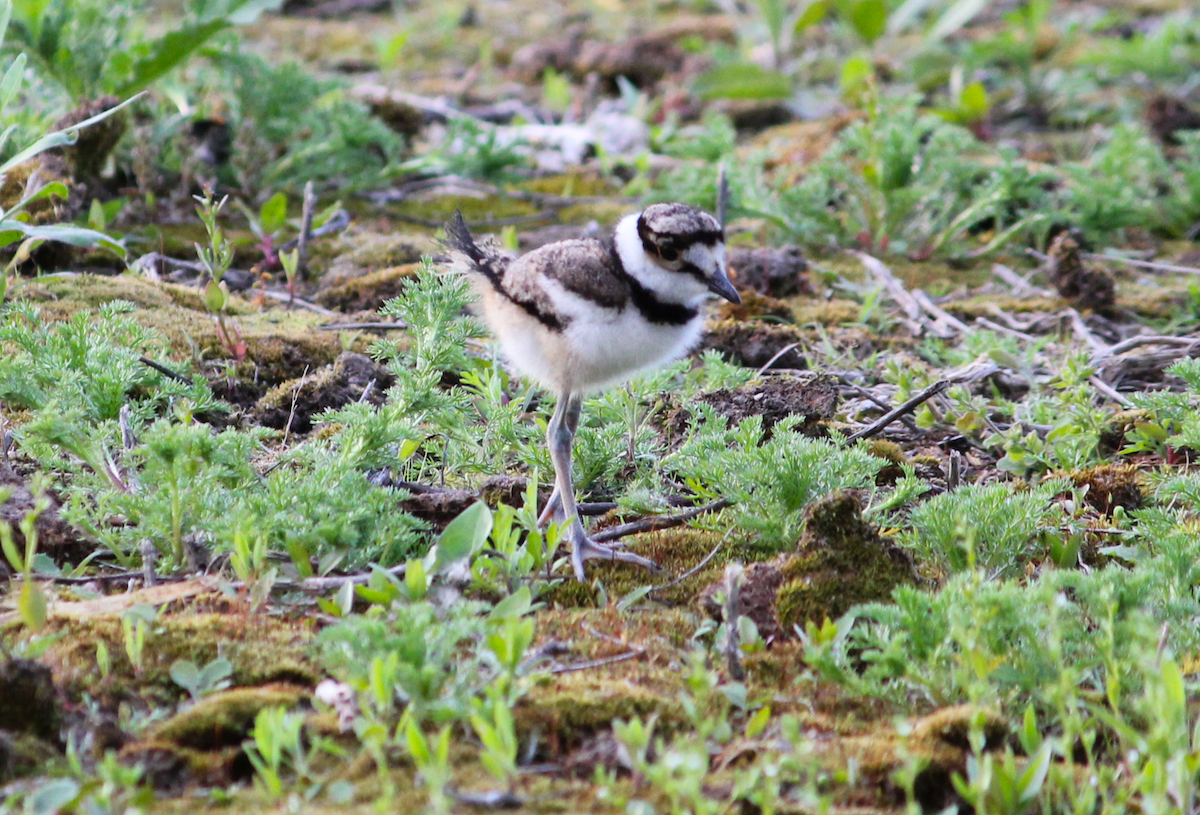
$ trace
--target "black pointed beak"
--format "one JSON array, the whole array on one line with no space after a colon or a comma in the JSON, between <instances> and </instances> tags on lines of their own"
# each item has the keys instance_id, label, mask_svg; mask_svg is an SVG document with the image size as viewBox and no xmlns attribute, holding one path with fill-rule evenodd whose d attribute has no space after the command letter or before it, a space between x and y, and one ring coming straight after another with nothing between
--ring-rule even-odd
<instances>
[{"instance_id":1,"label":"black pointed beak","mask_svg":"<svg viewBox=\"0 0 1200 815\"><path fill-rule=\"evenodd\" d=\"M742 300L739 294L732 284L724 270L718 269L714 275L708 280L708 289L713 293L735 304L741 305Z\"/></svg>"}]
</instances>

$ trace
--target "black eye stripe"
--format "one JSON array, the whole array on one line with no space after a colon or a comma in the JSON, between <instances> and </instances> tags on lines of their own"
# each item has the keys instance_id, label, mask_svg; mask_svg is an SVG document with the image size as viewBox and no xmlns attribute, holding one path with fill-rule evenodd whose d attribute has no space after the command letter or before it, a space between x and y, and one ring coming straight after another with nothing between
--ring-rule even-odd
<instances>
[{"instance_id":1,"label":"black eye stripe","mask_svg":"<svg viewBox=\"0 0 1200 815\"><path fill-rule=\"evenodd\" d=\"M712 247L724 242L724 236L718 232L694 233L685 235L660 236L656 233L648 232L640 235L644 250L649 254L661 255L664 251L673 250L681 255L688 249L697 244Z\"/></svg>"},{"instance_id":2,"label":"black eye stripe","mask_svg":"<svg viewBox=\"0 0 1200 815\"><path fill-rule=\"evenodd\" d=\"M677 272L689 275L700 282L706 285L708 284L709 277L704 271L695 265L685 261Z\"/></svg>"}]
</instances>

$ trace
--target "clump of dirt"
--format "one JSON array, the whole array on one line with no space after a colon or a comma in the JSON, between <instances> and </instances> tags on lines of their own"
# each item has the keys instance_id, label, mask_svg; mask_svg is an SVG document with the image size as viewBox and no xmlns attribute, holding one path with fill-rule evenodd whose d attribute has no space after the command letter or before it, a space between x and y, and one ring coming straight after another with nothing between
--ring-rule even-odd
<instances>
[{"instance_id":1,"label":"clump of dirt","mask_svg":"<svg viewBox=\"0 0 1200 815\"><path fill-rule=\"evenodd\" d=\"M414 263L408 263L398 266L391 266L356 277L349 278L320 292L316 297L318 303L328 308L346 312L378 310L388 300L401 294L406 281L416 274L421 265Z\"/></svg>"},{"instance_id":2,"label":"clump of dirt","mask_svg":"<svg viewBox=\"0 0 1200 815\"><path fill-rule=\"evenodd\" d=\"M73 179L82 184L90 184L98 178L108 158L127 128L126 112L120 111L94 124L77 131L78 138L73 144L58 148L66 160ZM60 130L72 127L103 113L120 104L120 98L108 95L81 104L54 123L53 130Z\"/></svg>"},{"instance_id":3,"label":"clump of dirt","mask_svg":"<svg viewBox=\"0 0 1200 815\"><path fill-rule=\"evenodd\" d=\"M903 465L909 463L908 459L900 445L891 441L877 438L869 440L866 444L866 449L868 453L889 463L876 474L876 486L887 486L893 484L904 475Z\"/></svg>"},{"instance_id":4,"label":"clump of dirt","mask_svg":"<svg viewBox=\"0 0 1200 815\"><path fill-rule=\"evenodd\" d=\"M1053 261L1050 280L1060 295L1077 307L1102 312L1111 311L1116 302L1114 281L1108 274L1101 270L1084 266L1079 245L1069 233L1063 232L1054 240L1048 252Z\"/></svg>"},{"instance_id":5,"label":"clump of dirt","mask_svg":"<svg viewBox=\"0 0 1200 815\"><path fill-rule=\"evenodd\" d=\"M1006 743L1009 735L1008 725L998 713L966 705L960 705L935 711L910 723L908 736L904 739L896 732L882 732L870 735L846 737L832 742L825 758L833 768L852 761L858 767L867 786L877 788L883 797L879 803L903 804L905 791L895 785L895 775L905 761L918 760L923 766L914 780L913 795L923 811L942 811L952 806L960 808L966 805L953 784L955 776L965 776L970 752L969 733L974 726L980 726L985 737L984 750L994 750Z\"/></svg>"},{"instance_id":6,"label":"clump of dirt","mask_svg":"<svg viewBox=\"0 0 1200 815\"><path fill-rule=\"evenodd\" d=\"M9 658L0 662L0 730L13 734L27 734L57 744L62 723L62 713L51 670L36 661L18 658Z\"/></svg>"},{"instance_id":7,"label":"clump of dirt","mask_svg":"<svg viewBox=\"0 0 1200 815\"><path fill-rule=\"evenodd\" d=\"M788 297L813 292L806 275L809 265L799 246L790 245L776 248L772 247L754 248L730 247L727 257L732 279L739 288L748 288L771 297Z\"/></svg>"},{"instance_id":8,"label":"clump of dirt","mask_svg":"<svg viewBox=\"0 0 1200 815\"><path fill-rule=\"evenodd\" d=\"M796 627L802 630L808 621L819 625L825 618L836 619L856 604L887 600L895 586L917 582L915 567L909 554L881 537L877 528L862 519L860 497L852 491L837 491L814 503L805 513L805 529L795 554L784 554L771 561L752 564L745 569L741 586L741 606L766 641L794 640ZM699 597L700 606L715 619L722 620L723 610L717 598L724 585L720 580L708 586Z\"/></svg>"},{"instance_id":9,"label":"clump of dirt","mask_svg":"<svg viewBox=\"0 0 1200 815\"><path fill-rule=\"evenodd\" d=\"M456 517L477 501L478 497L472 492L465 490L430 488L419 492L415 491L407 498L400 501L398 507L429 524L435 533L439 533Z\"/></svg>"},{"instance_id":10,"label":"clump of dirt","mask_svg":"<svg viewBox=\"0 0 1200 815\"><path fill-rule=\"evenodd\" d=\"M761 416L765 433L768 438L774 426L784 419L793 416L802 417L797 429L806 435L815 436L823 435L819 424L832 418L838 405L839 391L837 380L831 376L822 374L802 374L769 377L732 389L723 389L699 394L694 401L710 405L721 415L729 419L732 426L752 416ZM692 413L685 407L680 407L666 419L665 428L673 437L683 436Z\"/></svg>"},{"instance_id":11,"label":"clump of dirt","mask_svg":"<svg viewBox=\"0 0 1200 815\"><path fill-rule=\"evenodd\" d=\"M896 586L917 583L917 576L911 556L904 550L882 537L877 527L863 520L860 497L852 491L837 491L815 502L805 513L805 530L800 540L797 554L787 557L781 566L784 581L777 594L776 615L785 633L810 621L819 624L826 618L836 619L856 604L887 600Z\"/></svg>"},{"instance_id":12,"label":"clump of dirt","mask_svg":"<svg viewBox=\"0 0 1200 815\"><path fill-rule=\"evenodd\" d=\"M494 507L503 504L516 508L523 507L528 485L527 479L522 477L499 474L488 477L480 487L478 496L490 506ZM544 496L549 497L548 484Z\"/></svg>"},{"instance_id":13,"label":"clump of dirt","mask_svg":"<svg viewBox=\"0 0 1200 815\"><path fill-rule=\"evenodd\" d=\"M410 141L418 135L425 123L425 114L398 94L392 92L384 85L359 85L352 89L352 94L367 105L373 115L381 120L392 130L403 136Z\"/></svg>"},{"instance_id":14,"label":"clump of dirt","mask_svg":"<svg viewBox=\"0 0 1200 815\"><path fill-rule=\"evenodd\" d=\"M265 426L304 434L312 429L314 416L326 410L339 408L366 397L367 402L377 406L385 401L384 392L394 381L394 376L387 368L360 354L345 351L332 365L326 366L307 376L281 383L269 391L256 404L255 411L258 421Z\"/></svg>"},{"instance_id":15,"label":"clump of dirt","mask_svg":"<svg viewBox=\"0 0 1200 815\"><path fill-rule=\"evenodd\" d=\"M739 598L741 613L754 622L760 636L768 643L785 638L776 615L776 595L784 580L784 576L778 561L754 563L748 565L743 573ZM700 606L714 619L723 620L724 608L720 598L725 582L721 580L708 586L699 597Z\"/></svg>"},{"instance_id":16,"label":"clump of dirt","mask_svg":"<svg viewBox=\"0 0 1200 815\"><path fill-rule=\"evenodd\" d=\"M798 328L788 325L772 324L759 321L741 322L730 320L724 320L711 325L700 347L704 350L717 350L734 364L759 369L772 361L773 368L807 369L807 362L800 348L805 336Z\"/></svg>"},{"instance_id":17,"label":"clump of dirt","mask_svg":"<svg viewBox=\"0 0 1200 815\"><path fill-rule=\"evenodd\" d=\"M1178 135L1180 132L1200 130L1200 113L1192 109L1181 99L1160 93L1155 95L1147 102L1145 112L1147 123L1152 133L1165 145L1171 147L1178 147L1181 143Z\"/></svg>"},{"instance_id":18,"label":"clump of dirt","mask_svg":"<svg viewBox=\"0 0 1200 815\"><path fill-rule=\"evenodd\" d=\"M1094 467L1072 473L1071 478L1077 486L1089 486L1085 498L1086 503L1101 513L1111 517L1114 509L1119 506L1126 511L1136 510L1142 507L1146 499L1141 487L1142 479L1141 471L1131 465L1102 464Z\"/></svg>"},{"instance_id":19,"label":"clump of dirt","mask_svg":"<svg viewBox=\"0 0 1200 815\"><path fill-rule=\"evenodd\" d=\"M527 44L513 54L509 67L512 77L526 84L540 83L547 68L582 81L592 73L609 88L615 88L618 77L624 77L636 87L643 88L651 87L669 75L680 73L685 64L686 54L675 42L679 35L673 31L636 36L614 44L589 38L584 27L576 26L563 38Z\"/></svg>"},{"instance_id":20,"label":"clump of dirt","mask_svg":"<svg viewBox=\"0 0 1200 815\"><path fill-rule=\"evenodd\" d=\"M46 494L44 498L46 505L37 516L34 526L37 534L38 549L53 559L56 564L77 564L95 550L95 545L84 533L67 523L59 514L60 504L52 494ZM24 551L25 537L19 526L36 508L37 498L23 478L12 470L6 455L0 455L0 495L8 491L8 497L0 505L0 523L7 523L11 528L18 551ZM6 561L0 560L0 575L6 572Z\"/></svg>"},{"instance_id":21,"label":"clump of dirt","mask_svg":"<svg viewBox=\"0 0 1200 815\"><path fill-rule=\"evenodd\" d=\"M239 688L211 695L151 728L139 739L124 746L119 755L124 763L145 765L147 780L159 790L181 790L194 785L222 787L252 777L252 766L246 757L242 745L249 736L258 712L271 707L294 708L308 701L311 693L307 688L279 683L259 687Z\"/></svg>"}]
</instances>

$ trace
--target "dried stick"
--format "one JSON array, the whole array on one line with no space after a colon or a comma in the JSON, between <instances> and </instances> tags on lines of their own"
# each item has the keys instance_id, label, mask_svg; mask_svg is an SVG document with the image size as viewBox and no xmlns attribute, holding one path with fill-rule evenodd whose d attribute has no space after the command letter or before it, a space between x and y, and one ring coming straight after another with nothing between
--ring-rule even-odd
<instances>
[{"instance_id":1,"label":"dried stick","mask_svg":"<svg viewBox=\"0 0 1200 815\"><path fill-rule=\"evenodd\" d=\"M731 505L731 501L727 499L720 499L705 505L671 516L655 516L628 523L602 530L591 537L597 542L609 541L635 534L660 530L679 526L696 517L721 510Z\"/></svg>"},{"instance_id":2,"label":"dried stick","mask_svg":"<svg viewBox=\"0 0 1200 815\"><path fill-rule=\"evenodd\" d=\"M917 289L912 294L920 308L934 318L934 326L940 333L948 336L954 333L969 333L969 327L964 323L935 304L924 291Z\"/></svg>"},{"instance_id":3,"label":"dried stick","mask_svg":"<svg viewBox=\"0 0 1200 815\"><path fill-rule=\"evenodd\" d=\"M756 376L761 376L777 361L787 353L800 345L800 342L795 342L786 346L773 355L764 365L757 370Z\"/></svg>"},{"instance_id":4,"label":"dried stick","mask_svg":"<svg viewBox=\"0 0 1200 815\"><path fill-rule=\"evenodd\" d=\"M592 660L560 666L551 669L548 673L557 674L586 670L618 663L638 657L644 653L644 649L637 649L611 657Z\"/></svg>"},{"instance_id":5,"label":"dried stick","mask_svg":"<svg viewBox=\"0 0 1200 815\"><path fill-rule=\"evenodd\" d=\"M843 375L839 375L839 380L843 386L847 387L855 391L858 395L874 404L878 407L886 411L891 410L891 405L874 395L867 389L849 380L847 376ZM907 416L902 416L899 420L913 431L919 430L913 421Z\"/></svg>"},{"instance_id":6,"label":"dried stick","mask_svg":"<svg viewBox=\"0 0 1200 815\"><path fill-rule=\"evenodd\" d=\"M907 290L899 279L879 260L865 253L857 252L856 255L870 273L875 276L886 289L891 298L899 305L904 312L907 319L908 327L915 333L921 333L922 326L920 322L921 308L919 304Z\"/></svg>"},{"instance_id":7,"label":"dried stick","mask_svg":"<svg viewBox=\"0 0 1200 815\"><path fill-rule=\"evenodd\" d=\"M728 206L730 194L727 172L725 162L721 161L718 168L717 184L716 211L716 217L723 230L727 223Z\"/></svg>"},{"instance_id":8,"label":"dried stick","mask_svg":"<svg viewBox=\"0 0 1200 815\"><path fill-rule=\"evenodd\" d=\"M725 620L726 630L725 653L729 674L735 681L744 681L746 674L740 660L740 640L738 623L741 612L740 594L744 568L742 563L727 563L725 570L725 593L726 597Z\"/></svg>"},{"instance_id":9,"label":"dried stick","mask_svg":"<svg viewBox=\"0 0 1200 815\"><path fill-rule=\"evenodd\" d=\"M1200 268L1188 267L1149 261L1145 261L1123 258L1103 254L1089 253L1082 254L1085 259L1110 262L1142 268L1152 271L1167 273L1180 273L1196 275L1200 275Z\"/></svg>"},{"instance_id":10,"label":"dried stick","mask_svg":"<svg viewBox=\"0 0 1200 815\"><path fill-rule=\"evenodd\" d=\"M179 374L163 365L145 356L139 356L138 361L143 364L170 378L188 385L192 385L193 381L189 377Z\"/></svg>"},{"instance_id":11,"label":"dried stick","mask_svg":"<svg viewBox=\"0 0 1200 815\"><path fill-rule=\"evenodd\" d=\"M1075 333L1092 347L1093 351L1102 354L1106 354L1110 351L1110 347L1105 343L1094 335L1087 327L1079 313L1074 308L1069 308L1064 311L1064 315L1068 320L1071 327Z\"/></svg>"},{"instance_id":12,"label":"dried stick","mask_svg":"<svg viewBox=\"0 0 1200 815\"><path fill-rule=\"evenodd\" d=\"M360 323L330 323L321 325L316 328L327 331L332 330L406 330L408 327L407 323L401 322L364 322Z\"/></svg>"},{"instance_id":13,"label":"dried stick","mask_svg":"<svg viewBox=\"0 0 1200 815\"><path fill-rule=\"evenodd\" d=\"M1164 335L1138 335L1127 339L1108 347L1104 351L1093 356L1092 363L1094 364L1108 357L1120 354L1145 345L1170 345L1189 348L1200 343L1200 338L1192 337L1183 337Z\"/></svg>"},{"instance_id":14,"label":"dried stick","mask_svg":"<svg viewBox=\"0 0 1200 815\"><path fill-rule=\"evenodd\" d=\"M290 302L294 305L321 315L329 317L344 316L339 313L325 308L309 301L304 300L298 297L293 298L286 292L279 292L268 289L258 289L257 292L270 299L286 302Z\"/></svg>"},{"instance_id":15,"label":"dried stick","mask_svg":"<svg viewBox=\"0 0 1200 815\"><path fill-rule=\"evenodd\" d=\"M305 184L303 195L301 229L297 239L297 270L301 280L308 280L307 265L307 254L308 244L311 236L316 198L311 180Z\"/></svg>"},{"instance_id":16,"label":"dried stick","mask_svg":"<svg viewBox=\"0 0 1200 815\"><path fill-rule=\"evenodd\" d=\"M950 380L943 379L929 386L920 392L863 429L846 438L846 442L852 442L876 435L893 422L914 410L926 401L945 390L950 385Z\"/></svg>"},{"instance_id":17,"label":"dried stick","mask_svg":"<svg viewBox=\"0 0 1200 815\"><path fill-rule=\"evenodd\" d=\"M663 591L678 585L704 568L715 556L725 543L733 529L731 528L705 557L696 565L682 574L667 583L652 588L647 594L653 594Z\"/></svg>"},{"instance_id":18,"label":"dried stick","mask_svg":"<svg viewBox=\"0 0 1200 815\"><path fill-rule=\"evenodd\" d=\"M1088 381L1094 388L1104 396L1127 408L1133 405L1132 401L1117 391L1117 390L1097 376L1091 376Z\"/></svg>"}]
</instances>

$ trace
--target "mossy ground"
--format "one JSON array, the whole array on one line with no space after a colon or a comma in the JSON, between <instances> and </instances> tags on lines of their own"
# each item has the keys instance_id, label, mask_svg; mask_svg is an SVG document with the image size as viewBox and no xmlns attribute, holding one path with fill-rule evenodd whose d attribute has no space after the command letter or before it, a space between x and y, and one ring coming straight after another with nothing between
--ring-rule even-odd
<instances>
[{"instance_id":1,"label":"mossy ground","mask_svg":"<svg viewBox=\"0 0 1200 815\"><path fill-rule=\"evenodd\" d=\"M970 724L980 723L990 748L1012 739L998 715L961 706L936 710L920 698L885 702L818 679L806 664L794 629L837 617L859 602L886 600L894 586L917 584L915 572L880 531L863 520L857 497L841 493L815 507L796 549L777 558L715 522L628 537L623 543L664 567L660 575L613 563L589 563L589 583L560 581L539 595L536 648L556 654L514 711L523 746L534 744L533 763L566 763L589 741L606 736L615 720L655 717L662 736L687 731L684 695L698 641L716 654L708 594L734 560L779 573L768 605L779 636L767 647L743 658L750 702L799 717L831 779L853 765L855 779L825 782L836 813L901 812L904 804L894 776L910 759L922 764L914 793L927 812L957 803L951 776L966 773ZM321 323L372 321L385 301L399 293L423 256L439 254L435 231L456 209L480 225L511 218L520 232L547 225L609 224L634 207L618 176L588 169L510 184L512 195L415 196L386 206L347 196L353 226L310 246L310 273L297 292L338 314L288 308L251 290L232 296L227 315L247 346L242 361L223 343L199 287L156 281L132 273L24 278L8 295L36 302L46 320L62 320L120 298L136 305L133 318L164 336L170 357L156 361L206 375L220 396L242 408L281 411L302 386L321 390L343 350L365 351L368 339L353 331L320 331ZM51 610L40 661L52 670L55 690L72 717L91 706L153 717L120 752L181 797L160 797L153 806L160 812L279 812L280 806L254 785L242 745L255 712L276 704L305 712L308 732L329 737L353 752L359 744L338 731L331 713L310 711L311 688L323 677L312 643L316 630L332 621L304 603L252 609L246 596L208 592L164 605L148 627L142 663L131 662L120 611L68 616ZM605 2L516 4L470 4L471 25L462 5L422 3L355 21L269 16L245 36L267 58L302 61L319 73L368 70L392 77L402 66L407 90L471 105L480 89L502 98L512 93L503 68L527 42L557 39L577 23L621 41L680 17L680 5ZM925 339L892 329L894 308L868 308L850 292L876 286L858 258L848 253L811 257L815 294L776 299L748 295L742 310L723 309L708 343L749 368L849 367L879 357L907 369L927 368L914 351ZM892 256L887 264L907 288L924 290L957 318L1056 314L1067 304L1056 297L1015 297L992 290L991 257L962 265ZM670 805L623 771L605 800L591 773L523 773L514 785L523 813L625 812L622 796L649 797L660 812ZM767 155L766 166L799 181L858 112L769 128L745 143L740 157ZM1121 312L1153 326L1179 324L1196 310L1191 276L1149 276L1112 263ZM1082 489L1095 527L1144 506L1151 490L1141 469L1103 465L1063 473ZM131 255L152 251L190 260L205 231L193 221L129 225ZM348 804L304 803L304 812L378 812L382 786L370 759L362 754L338 767L335 778L353 781L354 796ZM231 661L233 689L193 704L169 676L178 658L204 665L220 656ZM0 761L22 773L63 760L63 747L42 735L0 733ZM869 451L889 463L876 483L892 485L908 464L935 470L946 464L944 449L875 439ZM1095 137L1091 126L1068 132L1042 128L1017 140L1022 151L1051 160L1086 155ZM463 726L457 730L451 758L460 792L495 790L498 785L480 762L477 740ZM397 755L389 772L393 811L420 812L428 799L412 763ZM707 791L725 793L732 765L776 746L781 734L769 730L760 743L739 741L715 759ZM743 219L731 233L732 244L758 247L778 237L768 219ZM251 268L263 260L261 247L240 223L230 227L237 268ZM0 207L13 204L33 168L10 172L0 189ZM36 202L33 223L44 223L87 202ZM31 637L10 621L0 631L6 651L32 647ZM814 79L836 81L841 65L819 54L807 69ZM237 784L230 803L192 796L197 786ZM1113 439L1145 417L1143 411L1110 414ZM521 192L586 199L564 208L521 199ZM78 269L118 268L112 257L76 256ZM1026 272L1033 268L1020 246L996 258ZM669 131L675 110L666 105L650 114L661 136ZM85 592L45 584L52 600L86 601ZM1059 67L1094 43L1088 34L1057 58ZM1195 245L1182 241L1160 244L1160 255L1182 255ZM399 38L408 38L392 65L383 55ZM727 680L726 667L714 655L706 667ZM18 426L29 414L8 410L2 416ZM1182 662L1189 677L1200 669L1194 658ZM646 585L662 588L635 598Z\"/></svg>"}]
</instances>

